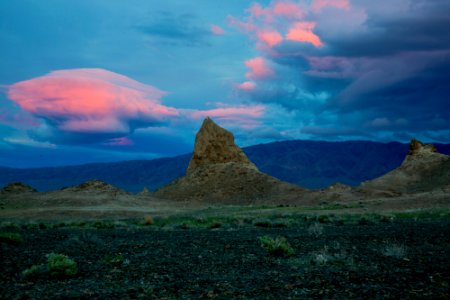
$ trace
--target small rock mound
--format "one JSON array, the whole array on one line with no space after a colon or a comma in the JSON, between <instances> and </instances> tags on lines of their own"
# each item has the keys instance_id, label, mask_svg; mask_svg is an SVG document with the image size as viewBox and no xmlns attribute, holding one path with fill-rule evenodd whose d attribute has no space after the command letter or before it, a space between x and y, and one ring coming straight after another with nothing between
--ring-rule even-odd
<instances>
[{"instance_id":1,"label":"small rock mound","mask_svg":"<svg viewBox=\"0 0 450 300\"><path fill-rule=\"evenodd\" d=\"M114 186L99 180L90 180L80 184L80 185L72 187L65 188L60 191L66 192L70 192L101 193L122 193L123 191L118 188Z\"/></svg>"},{"instance_id":2,"label":"small rock mound","mask_svg":"<svg viewBox=\"0 0 450 300\"><path fill-rule=\"evenodd\" d=\"M232 133L220 127L207 117L197 134L194 148L194 152L185 176L155 192L157 197L166 199L222 203L243 204L262 202L270 202L275 203L281 199L286 200L298 197L303 190L294 185L286 183L260 172L239 147L234 142L234 138Z\"/></svg>"},{"instance_id":3,"label":"small rock mound","mask_svg":"<svg viewBox=\"0 0 450 300\"><path fill-rule=\"evenodd\" d=\"M1 193L15 194L24 193L37 192L37 190L30 186L20 182L14 182L16 183L11 183L7 185L1 190L3 192Z\"/></svg>"},{"instance_id":4,"label":"small rock mound","mask_svg":"<svg viewBox=\"0 0 450 300\"><path fill-rule=\"evenodd\" d=\"M366 189L384 190L391 191L411 193L431 191L437 189L441 189L450 184L450 156L445 155L437 152L433 144L425 144L413 138L410 144L410 150L403 162L398 168L376 179L362 183L361 188Z\"/></svg>"}]
</instances>

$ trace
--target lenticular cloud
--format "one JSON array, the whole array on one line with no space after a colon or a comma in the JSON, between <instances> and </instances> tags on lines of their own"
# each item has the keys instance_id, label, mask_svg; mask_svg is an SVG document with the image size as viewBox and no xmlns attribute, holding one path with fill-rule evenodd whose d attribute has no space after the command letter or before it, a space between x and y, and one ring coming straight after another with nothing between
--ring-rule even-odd
<instances>
[{"instance_id":1,"label":"lenticular cloud","mask_svg":"<svg viewBox=\"0 0 450 300\"><path fill-rule=\"evenodd\" d=\"M135 124L152 124L162 122L169 117L177 116L179 112L174 108L162 105L160 99L165 93L157 88L140 83L125 76L101 69L74 69L54 71L46 75L11 85L8 89L8 97L27 111L38 117L42 117L62 130L72 132L110 133L129 132Z\"/></svg>"}]
</instances>

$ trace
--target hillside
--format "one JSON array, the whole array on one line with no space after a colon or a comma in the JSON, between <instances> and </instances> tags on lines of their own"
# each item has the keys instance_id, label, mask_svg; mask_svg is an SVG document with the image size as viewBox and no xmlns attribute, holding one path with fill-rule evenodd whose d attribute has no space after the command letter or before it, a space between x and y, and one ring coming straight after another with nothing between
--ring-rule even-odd
<instances>
[{"instance_id":1,"label":"hillside","mask_svg":"<svg viewBox=\"0 0 450 300\"><path fill-rule=\"evenodd\" d=\"M300 185L309 188L320 188L336 182L340 182L355 186L363 182L380 176L400 166L405 156L408 152L408 144L396 143L382 143L362 141L330 142L301 140L277 142L242 148L250 160L263 172L284 181ZM169 183L176 178L184 175L188 166L191 154L181 156L151 160L142 160L107 163L88 164L76 166L24 169L0 168L0 185L3 186L11 182L20 181L34 187L40 191L46 191L79 184L90 179L99 179L131 192L141 191L145 186L152 190ZM450 155L450 144L435 144L438 152Z\"/></svg>"}]
</instances>

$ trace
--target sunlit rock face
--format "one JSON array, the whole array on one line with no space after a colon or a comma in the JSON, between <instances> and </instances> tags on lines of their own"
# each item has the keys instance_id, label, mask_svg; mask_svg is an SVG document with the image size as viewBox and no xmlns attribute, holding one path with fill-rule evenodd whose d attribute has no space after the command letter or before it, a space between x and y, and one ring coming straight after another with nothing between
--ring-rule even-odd
<instances>
[{"instance_id":1,"label":"sunlit rock face","mask_svg":"<svg viewBox=\"0 0 450 300\"><path fill-rule=\"evenodd\" d=\"M230 162L239 164L257 170L256 166L250 161L242 150L234 143L234 137L232 133L214 123L210 118L206 118L196 136L194 150L193 154L186 173L188 175L203 167L218 164L230 163Z\"/></svg>"}]
</instances>

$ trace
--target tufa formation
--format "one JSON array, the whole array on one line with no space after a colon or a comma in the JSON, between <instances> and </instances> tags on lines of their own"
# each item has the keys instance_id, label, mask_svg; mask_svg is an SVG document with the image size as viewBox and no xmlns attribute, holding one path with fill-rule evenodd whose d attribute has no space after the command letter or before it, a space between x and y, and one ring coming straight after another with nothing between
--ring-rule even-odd
<instances>
[{"instance_id":1,"label":"tufa formation","mask_svg":"<svg viewBox=\"0 0 450 300\"><path fill-rule=\"evenodd\" d=\"M402 193L411 193L424 192L450 187L450 156L438 153L433 144L425 144L413 138L410 143L408 154L400 166L392 171L378 178L362 183L361 188L365 190L379 190L394 191Z\"/></svg>"},{"instance_id":2,"label":"tufa formation","mask_svg":"<svg viewBox=\"0 0 450 300\"><path fill-rule=\"evenodd\" d=\"M234 142L233 134L217 125L210 118L206 118L196 136L194 151L185 176L154 192L156 197L181 201L195 201L213 203L248 204L253 203L264 203L269 202L273 203L290 202L289 200L297 199L303 190L296 186L279 180L260 172L244 153Z\"/></svg>"},{"instance_id":3,"label":"tufa formation","mask_svg":"<svg viewBox=\"0 0 450 300\"><path fill-rule=\"evenodd\" d=\"M214 164L237 163L256 170L256 166L250 161L242 150L234 142L234 137L232 133L214 123L208 116L204 121L196 136L194 150L193 154L186 173L188 175L203 167Z\"/></svg>"}]
</instances>

